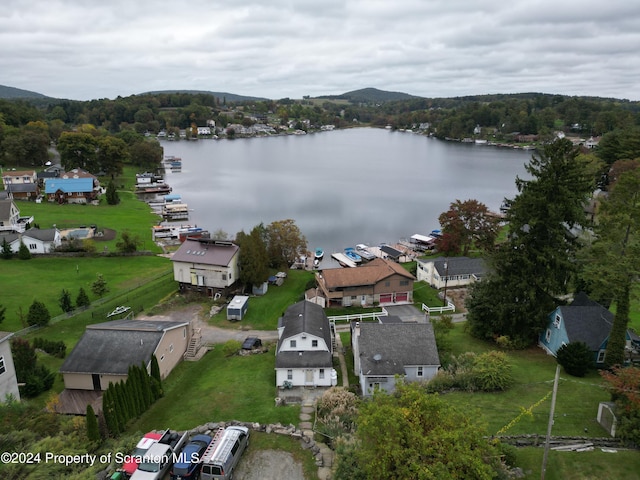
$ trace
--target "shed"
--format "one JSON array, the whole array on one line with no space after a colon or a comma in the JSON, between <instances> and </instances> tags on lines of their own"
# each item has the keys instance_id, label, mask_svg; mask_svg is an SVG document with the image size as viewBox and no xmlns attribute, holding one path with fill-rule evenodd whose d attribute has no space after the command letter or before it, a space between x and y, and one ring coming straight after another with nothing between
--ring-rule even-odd
<instances>
[{"instance_id":1,"label":"shed","mask_svg":"<svg viewBox=\"0 0 640 480\"><path fill-rule=\"evenodd\" d=\"M247 296L235 295L232 300L227 307L227 320L242 320L248 308L248 303L249 297Z\"/></svg>"}]
</instances>

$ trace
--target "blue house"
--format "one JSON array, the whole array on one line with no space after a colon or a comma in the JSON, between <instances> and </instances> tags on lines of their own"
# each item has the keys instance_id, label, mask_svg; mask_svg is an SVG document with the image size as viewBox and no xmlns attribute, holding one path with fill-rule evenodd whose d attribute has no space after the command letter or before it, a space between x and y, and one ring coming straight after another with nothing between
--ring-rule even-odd
<instances>
[{"instance_id":1,"label":"blue house","mask_svg":"<svg viewBox=\"0 0 640 480\"><path fill-rule=\"evenodd\" d=\"M596 366L603 366L606 354L606 349L610 332L613 324L614 315L610 311L591 299L584 293L579 293L570 305L557 307L549 316L547 327L539 336L539 346L555 357L557 352L563 345L573 342L584 342L593 353ZM632 331L628 330L626 336L628 347L637 346L638 336Z\"/></svg>"},{"instance_id":2,"label":"blue house","mask_svg":"<svg viewBox=\"0 0 640 480\"><path fill-rule=\"evenodd\" d=\"M91 174L81 169L74 169L69 172L63 173L58 177L45 179L45 194L48 200L52 202L63 203L88 203L97 200L100 189L98 179Z\"/></svg>"}]
</instances>

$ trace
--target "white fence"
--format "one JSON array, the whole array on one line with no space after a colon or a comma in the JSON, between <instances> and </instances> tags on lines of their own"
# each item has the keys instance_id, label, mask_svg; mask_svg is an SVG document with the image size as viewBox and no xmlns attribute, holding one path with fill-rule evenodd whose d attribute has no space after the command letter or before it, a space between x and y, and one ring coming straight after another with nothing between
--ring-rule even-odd
<instances>
[{"instance_id":1,"label":"white fence","mask_svg":"<svg viewBox=\"0 0 640 480\"><path fill-rule=\"evenodd\" d=\"M455 312L455 305L449 301L447 299L447 306L445 307L430 307L426 306L423 302L421 309L429 314L434 313Z\"/></svg>"},{"instance_id":2,"label":"white fence","mask_svg":"<svg viewBox=\"0 0 640 480\"><path fill-rule=\"evenodd\" d=\"M328 318L331 323L342 322L350 323L352 321L362 321L366 319L374 320L379 317L384 316L388 316L388 311L384 308L379 312L375 312L355 314L334 316L329 316Z\"/></svg>"}]
</instances>

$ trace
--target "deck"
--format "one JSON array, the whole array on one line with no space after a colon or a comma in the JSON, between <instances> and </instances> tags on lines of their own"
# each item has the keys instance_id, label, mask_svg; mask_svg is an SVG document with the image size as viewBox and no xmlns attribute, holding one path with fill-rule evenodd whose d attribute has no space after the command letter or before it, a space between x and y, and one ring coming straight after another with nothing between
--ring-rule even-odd
<instances>
[{"instance_id":1,"label":"deck","mask_svg":"<svg viewBox=\"0 0 640 480\"><path fill-rule=\"evenodd\" d=\"M97 416L102 410L102 391L71 389L65 389L60 394L58 398L58 403L55 408L56 413L74 415L86 415L86 409L88 404L91 404Z\"/></svg>"}]
</instances>

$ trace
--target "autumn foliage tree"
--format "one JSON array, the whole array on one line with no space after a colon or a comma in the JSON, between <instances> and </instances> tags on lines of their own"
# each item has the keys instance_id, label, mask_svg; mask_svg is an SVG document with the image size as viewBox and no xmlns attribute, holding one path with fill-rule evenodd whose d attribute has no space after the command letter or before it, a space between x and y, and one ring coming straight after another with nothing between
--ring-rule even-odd
<instances>
[{"instance_id":1,"label":"autumn foliage tree","mask_svg":"<svg viewBox=\"0 0 640 480\"><path fill-rule=\"evenodd\" d=\"M457 200L450 205L450 209L439 216L439 221L442 231L442 236L436 242L437 250L451 254L458 254L467 255L472 247L488 250L492 247L499 232L499 219L495 214L491 213L486 205L476 200L471 199L464 201Z\"/></svg>"},{"instance_id":2,"label":"autumn foliage tree","mask_svg":"<svg viewBox=\"0 0 640 480\"><path fill-rule=\"evenodd\" d=\"M266 228L267 246L267 250L269 257L270 265L275 268L290 265L295 262L298 257L306 252L307 248L307 240L300 230L293 219L287 219L272 222Z\"/></svg>"},{"instance_id":3,"label":"autumn foliage tree","mask_svg":"<svg viewBox=\"0 0 640 480\"><path fill-rule=\"evenodd\" d=\"M614 367L611 371L603 370L599 373L608 384L612 400L616 403L618 420L617 435L624 440L638 444L640 443L640 367Z\"/></svg>"}]
</instances>

